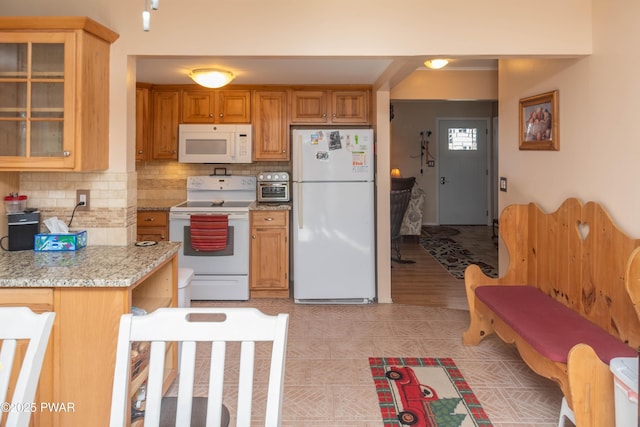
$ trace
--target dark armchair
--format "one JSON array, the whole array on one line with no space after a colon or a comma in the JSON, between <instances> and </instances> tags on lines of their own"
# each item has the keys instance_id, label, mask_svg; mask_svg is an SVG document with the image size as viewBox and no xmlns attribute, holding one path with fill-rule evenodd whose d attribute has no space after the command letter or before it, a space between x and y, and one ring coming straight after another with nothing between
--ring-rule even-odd
<instances>
[{"instance_id":1,"label":"dark armchair","mask_svg":"<svg viewBox=\"0 0 640 427\"><path fill-rule=\"evenodd\" d=\"M411 192L415 182L415 177L409 178L392 178L391 184L390 205L390 222L391 236L392 260L401 263L411 263L416 262L411 260L403 260L401 256L401 252L402 236L400 231L404 216L408 206L411 196Z\"/></svg>"}]
</instances>

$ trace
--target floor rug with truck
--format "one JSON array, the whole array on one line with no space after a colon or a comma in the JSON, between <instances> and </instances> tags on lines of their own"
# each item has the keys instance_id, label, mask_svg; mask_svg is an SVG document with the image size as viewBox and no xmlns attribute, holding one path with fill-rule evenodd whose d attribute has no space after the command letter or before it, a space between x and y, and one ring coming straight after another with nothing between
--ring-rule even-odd
<instances>
[{"instance_id":1,"label":"floor rug with truck","mask_svg":"<svg viewBox=\"0 0 640 427\"><path fill-rule=\"evenodd\" d=\"M399 357L395 358L371 357L369 362L378 397L384 427L394 427L408 425L431 427L485 427L492 426L491 422L471 389L451 358L417 358Z\"/></svg>"},{"instance_id":2,"label":"floor rug with truck","mask_svg":"<svg viewBox=\"0 0 640 427\"><path fill-rule=\"evenodd\" d=\"M423 235L419 239L420 245L431 255L454 277L458 279L464 279L464 271L466 267L472 264L478 265L485 274L490 277L498 277L498 273L495 267L481 260L470 251L461 246L458 242L449 237L428 237Z\"/></svg>"}]
</instances>

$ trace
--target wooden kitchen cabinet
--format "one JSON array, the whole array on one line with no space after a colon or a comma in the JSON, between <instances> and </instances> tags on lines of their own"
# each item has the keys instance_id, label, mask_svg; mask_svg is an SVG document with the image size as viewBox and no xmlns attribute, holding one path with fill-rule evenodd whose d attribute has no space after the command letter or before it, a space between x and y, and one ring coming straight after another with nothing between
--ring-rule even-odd
<instances>
[{"instance_id":1,"label":"wooden kitchen cabinet","mask_svg":"<svg viewBox=\"0 0 640 427\"><path fill-rule=\"evenodd\" d=\"M268 298L281 297L285 298L289 297L289 210L255 210L250 212L251 243L250 250L250 294L252 298L266 297Z\"/></svg>"},{"instance_id":2,"label":"wooden kitchen cabinet","mask_svg":"<svg viewBox=\"0 0 640 427\"><path fill-rule=\"evenodd\" d=\"M95 171L108 169L109 149L109 62L110 46L119 35L87 17L21 17L5 16L0 19L0 81L0 171Z\"/></svg>"},{"instance_id":3,"label":"wooden kitchen cabinet","mask_svg":"<svg viewBox=\"0 0 640 427\"><path fill-rule=\"evenodd\" d=\"M165 211L157 211L139 210L137 213L137 241L163 241L168 240L169 234L168 213Z\"/></svg>"},{"instance_id":4,"label":"wooden kitchen cabinet","mask_svg":"<svg viewBox=\"0 0 640 427\"><path fill-rule=\"evenodd\" d=\"M288 92L285 90L260 90L255 92L254 97L254 118L253 122L254 134L254 152L253 156L255 161L286 161L290 160L289 138L288 115Z\"/></svg>"},{"instance_id":5,"label":"wooden kitchen cabinet","mask_svg":"<svg viewBox=\"0 0 640 427\"><path fill-rule=\"evenodd\" d=\"M178 160L178 131L180 112L180 91L171 89L169 90L153 88L151 92L152 102L152 154L151 159L156 160Z\"/></svg>"},{"instance_id":6,"label":"wooden kitchen cabinet","mask_svg":"<svg viewBox=\"0 0 640 427\"><path fill-rule=\"evenodd\" d=\"M136 86L136 160L150 160L151 154L151 150L150 125L151 121L150 112L150 89L151 85L147 84L139 83Z\"/></svg>"},{"instance_id":7,"label":"wooden kitchen cabinet","mask_svg":"<svg viewBox=\"0 0 640 427\"><path fill-rule=\"evenodd\" d=\"M370 91L365 89L331 90L305 90L292 90L291 109L291 123L298 124L369 124L369 101Z\"/></svg>"},{"instance_id":8,"label":"wooden kitchen cabinet","mask_svg":"<svg viewBox=\"0 0 640 427\"><path fill-rule=\"evenodd\" d=\"M184 90L182 97L182 116L181 123L205 123L234 124L251 123L251 90Z\"/></svg>"}]
</instances>

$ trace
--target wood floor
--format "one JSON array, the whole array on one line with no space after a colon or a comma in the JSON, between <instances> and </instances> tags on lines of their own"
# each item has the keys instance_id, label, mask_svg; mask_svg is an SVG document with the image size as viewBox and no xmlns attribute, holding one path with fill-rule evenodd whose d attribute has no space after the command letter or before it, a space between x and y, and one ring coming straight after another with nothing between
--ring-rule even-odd
<instances>
[{"instance_id":1,"label":"wood floor","mask_svg":"<svg viewBox=\"0 0 640 427\"><path fill-rule=\"evenodd\" d=\"M468 310L464 281L453 277L429 254L420 246L417 237L409 237L404 239L401 251L403 259L416 261L415 263L407 264L392 262L391 277L392 282L391 291L393 303L443 307L455 309ZM490 227L478 226L459 226L460 234L451 237L483 260L498 268L496 240L493 236L493 231Z\"/></svg>"}]
</instances>

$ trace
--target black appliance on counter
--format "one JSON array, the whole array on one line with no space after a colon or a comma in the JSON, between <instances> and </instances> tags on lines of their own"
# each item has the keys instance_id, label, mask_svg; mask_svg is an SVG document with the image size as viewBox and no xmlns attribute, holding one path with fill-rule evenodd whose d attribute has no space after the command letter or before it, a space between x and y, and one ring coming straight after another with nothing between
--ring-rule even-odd
<instances>
[{"instance_id":1,"label":"black appliance on counter","mask_svg":"<svg viewBox=\"0 0 640 427\"><path fill-rule=\"evenodd\" d=\"M34 243L35 235L39 233L40 227L40 211L34 211L32 212L26 211L19 213L13 213L7 214L8 220L8 247L2 246L3 249L11 251L30 250L34 250Z\"/></svg>"}]
</instances>

